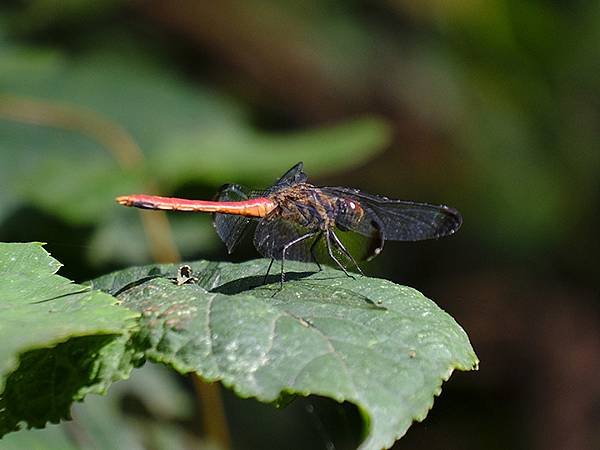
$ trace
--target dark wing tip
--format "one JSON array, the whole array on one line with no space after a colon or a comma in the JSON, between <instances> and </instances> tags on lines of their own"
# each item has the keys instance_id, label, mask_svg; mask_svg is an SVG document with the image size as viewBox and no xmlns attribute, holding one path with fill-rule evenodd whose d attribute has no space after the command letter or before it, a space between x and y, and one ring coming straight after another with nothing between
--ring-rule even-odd
<instances>
[{"instance_id":1,"label":"dark wing tip","mask_svg":"<svg viewBox=\"0 0 600 450\"><path fill-rule=\"evenodd\" d=\"M458 231L462 225L463 221L462 216L459 211L453 208L441 204L440 210L444 212L438 225L438 237L442 237L444 236L451 235Z\"/></svg>"},{"instance_id":2,"label":"dark wing tip","mask_svg":"<svg viewBox=\"0 0 600 450\"><path fill-rule=\"evenodd\" d=\"M296 179L300 176L302 176L306 177L303 170L304 169L304 165L302 161L301 161L297 163L286 173L292 173L296 174Z\"/></svg>"},{"instance_id":3,"label":"dark wing tip","mask_svg":"<svg viewBox=\"0 0 600 450\"><path fill-rule=\"evenodd\" d=\"M271 191L272 192L278 188L304 182L307 180L307 175L303 171L303 162L299 162L292 167L283 175L277 181L271 188L267 189L267 192Z\"/></svg>"}]
</instances>

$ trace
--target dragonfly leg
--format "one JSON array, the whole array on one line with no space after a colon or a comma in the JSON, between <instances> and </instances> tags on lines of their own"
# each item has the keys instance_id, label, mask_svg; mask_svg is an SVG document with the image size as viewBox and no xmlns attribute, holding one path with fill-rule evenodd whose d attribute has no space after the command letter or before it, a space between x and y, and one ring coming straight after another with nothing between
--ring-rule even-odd
<instances>
[{"instance_id":1,"label":"dragonfly leg","mask_svg":"<svg viewBox=\"0 0 600 450\"><path fill-rule=\"evenodd\" d=\"M311 244L310 251L311 257L318 267L319 271L322 271L322 267L318 260L317 259L314 253L314 250L316 245L319 241L322 236L322 232L319 232L313 243Z\"/></svg>"},{"instance_id":2,"label":"dragonfly leg","mask_svg":"<svg viewBox=\"0 0 600 450\"><path fill-rule=\"evenodd\" d=\"M267 278L268 276L274 261L274 260L272 257L266 273L263 280L263 285L266 284Z\"/></svg>"},{"instance_id":3,"label":"dragonfly leg","mask_svg":"<svg viewBox=\"0 0 600 450\"><path fill-rule=\"evenodd\" d=\"M354 277L350 274L348 272L344 265L342 265L340 261L336 258L333 252L332 247L330 235L330 231L329 230L325 232L325 233L327 248L329 255L334 261L343 271L347 276L354 279Z\"/></svg>"},{"instance_id":4,"label":"dragonfly leg","mask_svg":"<svg viewBox=\"0 0 600 450\"><path fill-rule=\"evenodd\" d=\"M284 264L285 262L287 250L294 245L300 242L313 236L319 232L314 230L314 232L310 232L299 237L285 244L282 250L281 267L281 271L280 290L283 289L283 284L285 280Z\"/></svg>"},{"instance_id":5,"label":"dragonfly leg","mask_svg":"<svg viewBox=\"0 0 600 450\"><path fill-rule=\"evenodd\" d=\"M330 231L333 238L335 244L338 248L354 265L357 269L360 274L364 276L364 274L359 266L356 261L337 236L334 231Z\"/></svg>"}]
</instances>

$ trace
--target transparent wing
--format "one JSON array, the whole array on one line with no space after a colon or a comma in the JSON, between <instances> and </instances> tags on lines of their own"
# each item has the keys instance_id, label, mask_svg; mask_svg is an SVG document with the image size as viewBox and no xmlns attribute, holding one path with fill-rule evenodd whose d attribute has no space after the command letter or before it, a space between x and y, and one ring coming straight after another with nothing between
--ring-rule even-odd
<instances>
[{"instance_id":1,"label":"transparent wing","mask_svg":"<svg viewBox=\"0 0 600 450\"><path fill-rule=\"evenodd\" d=\"M283 220L276 216L271 216L260 220L257 225L254 236L254 244L258 252L263 256L279 260L282 259L283 247L299 238L315 231L291 222ZM312 261L311 248L315 242L319 237L318 233L306 239L300 241L289 247L286 253L286 259L301 261Z\"/></svg>"},{"instance_id":2,"label":"transparent wing","mask_svg":"<svg viewBox=\"0 0 600 450\"><path fill-rule=\"evenodd\" d=\"M290 169L271 187L261 191L254 191L250 192L241 185L233 184L225 184L219 191L215 198L218 201L241 201L260 196L266 196L278 190L283 187L299 183L305 182L307 178L303 171L303 163L299 162ZM250 225L256 220L247 217L216 213L214 216L214 225L217 233L227 247L229 253L233 252L240 242L250 230Z\"/></svg>"},{"instance_id":3,"label":"transparent wing","mask_svg":"<svg viewBox=\"0 0 600 450\"><path fill-rule=\"evenodd\" d=\"M225 244L229 253L233 252L237 246L248 232L250 228L249 226L253 220L250 218L234 215L215 213L213 219L213 224L218 235ZM226 184L220 189L215 198L218 201L241 201L246 200L250 197L246 189L242 186L235 184Z\"/></svg>"},{"instance_id":4,"label":"transparent wing","mask_svg":"<svg viewBox=\"0 0 600 450\"><path fill-rule=\"evenodd\" d=\"M346 217L336 217L336 224L343 234L339 234L342 240L347 248L352 249L351 252L357 260L370 260L381 252L384 246L385 239L382 229L383 226L375 215L367 212L368 217L362 220L357 223L347 219Z\"/></svg>"},{"instance_id":5,"label":"transparent wing","mask_svg":"<svg viewBox=\"0 0 600 450\"><path fill-rule=\"evenodd\" d=\"M388 240L409 241L415 241L438 238L452 234L458 230L462 223L462 218L459 212L447 206L397 200L365 193L355 189L340 187L322 187L323 191L335 196L354 199L362 206L366 213L362 220L357 223L350 222L345 226L350 230L355 231L368 237L374 227L380 228L384 239Z\"/></svg>"},{"instance_id":6,"label":"transparent wing","mask_svg":"<svg viewBox=\"0 0 600 450\"><path fill-rule=\"evenodd\" d=\"M365 259L365 238L353 232L335 232L336 236L341 242L344 250L331 238L330 250L328 248L325 234L319 230L309 229L288 221L281 220L277 218L264 218L257 225L254 237L254 243L257 250L265 257L281 260L284 247L291 243L286 252L286 260L291 260L322 263L346 268L340 261L344 261L351 265L355 259ZM334 259L331 258L330 254L334 254Z\"/></svg>"}]
</instances>

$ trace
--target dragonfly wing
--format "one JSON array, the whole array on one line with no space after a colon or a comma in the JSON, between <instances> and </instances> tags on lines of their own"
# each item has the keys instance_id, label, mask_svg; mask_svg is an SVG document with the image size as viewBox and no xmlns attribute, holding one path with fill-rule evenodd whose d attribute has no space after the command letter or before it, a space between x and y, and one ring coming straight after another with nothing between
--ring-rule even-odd
<instances>
[{"instance_id":1,"label":"dragonfly wing","mask_svg":"<svg viewBox=\"0 0 600 450\"><path fill-rule=\"evenodd\" d=\"M216 197L217 201L241 201L260 196L266 196L273 193L286 186L304 182L308 179L303 170L303 163L299 162L290 169L271 187L265 190L261 191L248 192L244 187L236 184L227 184L222 187ZM214 225L218 235L226 245L229 253L232 253L240 242L248 232L253 219L241 216L222 214L214 214Z\"/></svg>"},{"instance_id":2,"label":"dragonfly wing","mask_svg":"<svg viewBox=\"0 0 600 450\"><path fill-rule=\"evenodd\" d=\"M384 238L388 240L409 241L415 241L438 238L452 234L458 230L462 223L462 218L459 212L447 206L390 199L384 197L364 193L358 190L340 187L327 187L321 189L330 194L340 197L354 199L362 206L366 214L360 222L348 224L348 228L364 235L368 231L370 226L380 227Z\"/></svg>"},{"instance_id":3,"label":"dragonfly wing","mask_svg":"<svg viewBox=\"0 0 600 450\"><path fill-rule=\"evenodd\" d=\"M345 245L349 248L357 260L370 260L381 252L383 248L385 239L381 225L375 216L368 220L362 220L357 223L341 219L340 221L336 220L336 224L342 232L349 231L355 233L344 233L340 236ZM363 237L355 237L357 234Z\"/></svg>"},{"instance_id":4,"label":"dragonfly wing","mask_svg":"<svg viewBox=\"0 0 600 450\"><path fill-rule=\"evenodd\" d=\"M229 253L232 253L247 233L249 230L252 219L243 216L215 213L213 220L213 224L218 235L225 244ZM215 197L216 201L242 201L251 198L244 187L236 184L227 184L222 187Z\"/></svg>"},{"instance_id":5,"label":"dragonfly wing","mask_svg":"<svg viewBox=\"0 0 600 450\"><path fill-rule=\"evenodd\" d=\"M254 239L254 244L258 252L266 257L280 260L285 246L293 241L314 231L307 228L288 221L283 220L278 217L266 217L258 222L255 232ZM307 239L302 240L288 247L286 254L286 259L301 261L310 261L313 259L311 253L311 247L316 239L321 238L317 234Z\"/></svg>"},{"instance_id":6,"label":"dragonfly wing","mask_svg":"<svg viewBox=\"0 0 600 450\"><path fill-rule=\"evenodd\" d=\"M290 186L296 184L305 182L307 179L307 175L303 171L303 162L299 162L291 168L270 188L266 190L267 194L278 190L283 187Z\"/></svg>"}]
</instances>

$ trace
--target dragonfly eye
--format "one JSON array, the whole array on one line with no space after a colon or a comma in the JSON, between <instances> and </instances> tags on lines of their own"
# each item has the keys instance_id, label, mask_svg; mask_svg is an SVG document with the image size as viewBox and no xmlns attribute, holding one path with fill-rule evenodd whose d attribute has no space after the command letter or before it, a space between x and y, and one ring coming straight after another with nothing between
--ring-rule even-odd
<instances>
[{"instance_id":1,"label":"dragonfly eye","mask_svg":"<svg viewBox=\"0 0 600 450\"><path fill-rule=\"evenodd\" d=\"M343 231L350 231L355 229L362 219L364 215L364 211L358 202L353 199L345 198L338 198L336 202L335 221L338 228Z\"/></svg>"},{"instance_id":2,"label":"dragonfly eye","mask_svg":"<svg viewBox=\"0 0 600 450\"><path fill-rule=\"evenodd\" d=\"M352 199L345 199L344 201L347 214L352 216L359 220L362 218L365 213L364 209L360 203Z\"/></svg>"}]
</instances>

